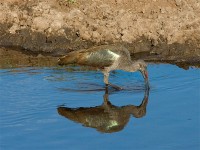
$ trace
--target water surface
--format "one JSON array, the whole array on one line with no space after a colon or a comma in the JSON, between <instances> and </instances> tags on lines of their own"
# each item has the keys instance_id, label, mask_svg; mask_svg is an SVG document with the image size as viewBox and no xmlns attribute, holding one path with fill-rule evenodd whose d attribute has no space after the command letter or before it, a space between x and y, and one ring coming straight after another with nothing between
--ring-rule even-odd
<instances>
[{"instance_id":1,"label":"water surface","mask_svg":"<svg viewBox=\"0 0 200 150\"><path fill-rule=\"evenodd\" d=\"M149 75L151 87L149 94L145 91L143 79L140 73L129 73L121 71L115 71L110 77L110 82L122 86L125 90L119 91L109 88L107 94L103 82L103 76L100 72L94 71L87 71L76 68L71 69L59 68L34 68L4 69L0 70L0 149L4 150L41 149L74 149L139 149L143 150L147 149L157 150L155 149L175 150L179 149L186 150L190 149L195 150L200 149L200 116L199 112L200 108L200 69L194 69L184 70L172 65L149 65Z\"/></svg>"}]
</instances>

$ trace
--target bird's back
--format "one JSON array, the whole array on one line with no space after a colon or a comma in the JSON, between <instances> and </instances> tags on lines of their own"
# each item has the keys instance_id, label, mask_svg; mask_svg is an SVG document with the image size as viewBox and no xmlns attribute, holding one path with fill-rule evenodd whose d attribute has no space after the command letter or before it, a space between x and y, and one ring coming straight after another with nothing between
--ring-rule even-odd
<instances>
[{"instance_id":1,"label":"bird's back","mask_svg":"<svg viewBox=\"0 0 200 150\"><path fill-rule=\"evenodd\" d=\"M59 61L59 64L67 65L68 64L74 64L90 66L97 67L101 68L110 66L111 65L121 57L124 57L125 61L126 59L130 60L130 55L128 50L122 46L117 46L119 47L114 46L110 46L104 45L106 46L99 46L85 50L81 50L75 51L70 53L65 56L61 57Z\"/></svg>"}]
</instances>

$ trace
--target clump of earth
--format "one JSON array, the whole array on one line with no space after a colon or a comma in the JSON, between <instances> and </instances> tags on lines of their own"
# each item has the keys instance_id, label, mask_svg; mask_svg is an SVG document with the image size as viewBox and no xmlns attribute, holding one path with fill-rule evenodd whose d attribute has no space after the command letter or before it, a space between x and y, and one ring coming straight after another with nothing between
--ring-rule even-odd
<instances>
[{"instance_id":1,"label":"clump of earth","mask_svg":"<svg viewBox=\"0 0 200 150\"><path fill-rule=\"evenodd\" d=\"M166 1L162 0L98 0L94 1L78 0L41 0L37 1L21 0L1 0L0 5L0 55L1 59L0 64L1 67L10 62L12 58L18 62L22 59L27 60L23 62L28 64L28 60L36 60L40 59L49 60L49 64L56 64L55 57L66 54L71 51L90 48L94 46L109 45L123 45L129 50L132 55L133 59L143 59L147 61L162 62L186 63L190 65L196 64L200 64L200 0L170 0Z\"/></svg>"}]
</instances>

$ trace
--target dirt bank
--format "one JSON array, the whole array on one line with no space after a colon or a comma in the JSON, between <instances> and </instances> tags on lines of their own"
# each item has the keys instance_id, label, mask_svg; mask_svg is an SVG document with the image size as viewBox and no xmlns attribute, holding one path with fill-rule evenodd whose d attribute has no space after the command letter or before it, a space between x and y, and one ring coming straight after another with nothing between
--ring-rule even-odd
<instances>
[{"instance_id":1,"label":"dirt bank","mask_svg":"<svg viewBox=\"0 0 200 150\"><path fill-rule=\"evenodd\" d=\"M86 49L96 45L113 44L122 44L129 49L133 56L145 59L149 61L163 61L186 62L194 62L198 64L200 60L200 0L194 0L113 0L108 1L104 0L89 1L83 0L41 0L37 1L19 0L2 0L0 3L0 44L2 48L0 57L4 57L5 47L10 47L6 51L15 50L13 47L17 47L17 50L27 55L34 54L37 56L59 56L71 51L81 49Z\"/></svg>"}]
</instances>

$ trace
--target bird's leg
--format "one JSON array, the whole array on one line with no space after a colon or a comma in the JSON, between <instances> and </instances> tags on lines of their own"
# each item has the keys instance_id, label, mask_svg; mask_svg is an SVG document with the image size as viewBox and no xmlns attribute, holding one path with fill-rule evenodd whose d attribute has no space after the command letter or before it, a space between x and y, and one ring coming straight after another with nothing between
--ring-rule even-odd
<instances>
[{"instance_id":1,"label":"bird's leg","mask_svg":"<svg viewBox=\"0 0 200 150\"><path fill-rule=\"evenodd\" d=\"M109 80L109 73L107 72L105 73L104 74L104 82L106 85L107 87L109 85L118 90L122 90L122 88L116 85L109 83L108 78Z\"/></svg>"},{"instance_id":2,"label":"bird's leg","mask_svg":"<svg viewBox=\"0 0 200 150\"><path fill-rule=\"evenodd\" d=\"M108 87L106 85L105 92L105 93L103 97L104 97L104 105L108 103L109 100L108 99L109 94L108 93Z\"/></svg>"},{"instance_id":3,"label":"bird's leg","mask_svg":"<svg viewBox=\"0 0 200 150\"><path fill-rule=\"evenodd\" d=\"M104 101L102 105L105 111L106 112L110 112L110 109L112 105L109 100L109 98L108 87L105 88L105 93L103 97L104 99Z\"/></svg>"},{"instance_id":4,"label":"bird's leg","mask_svg":"<svg viewBox=\"0 0 200 150\"><path fill-rule=\"evenodd\" d=\"M109 73L105 72L107 73L104 73L104 82L106 85L107 87L109 84L108 80L109 76Z\"/></svg>"}]
</instances>

